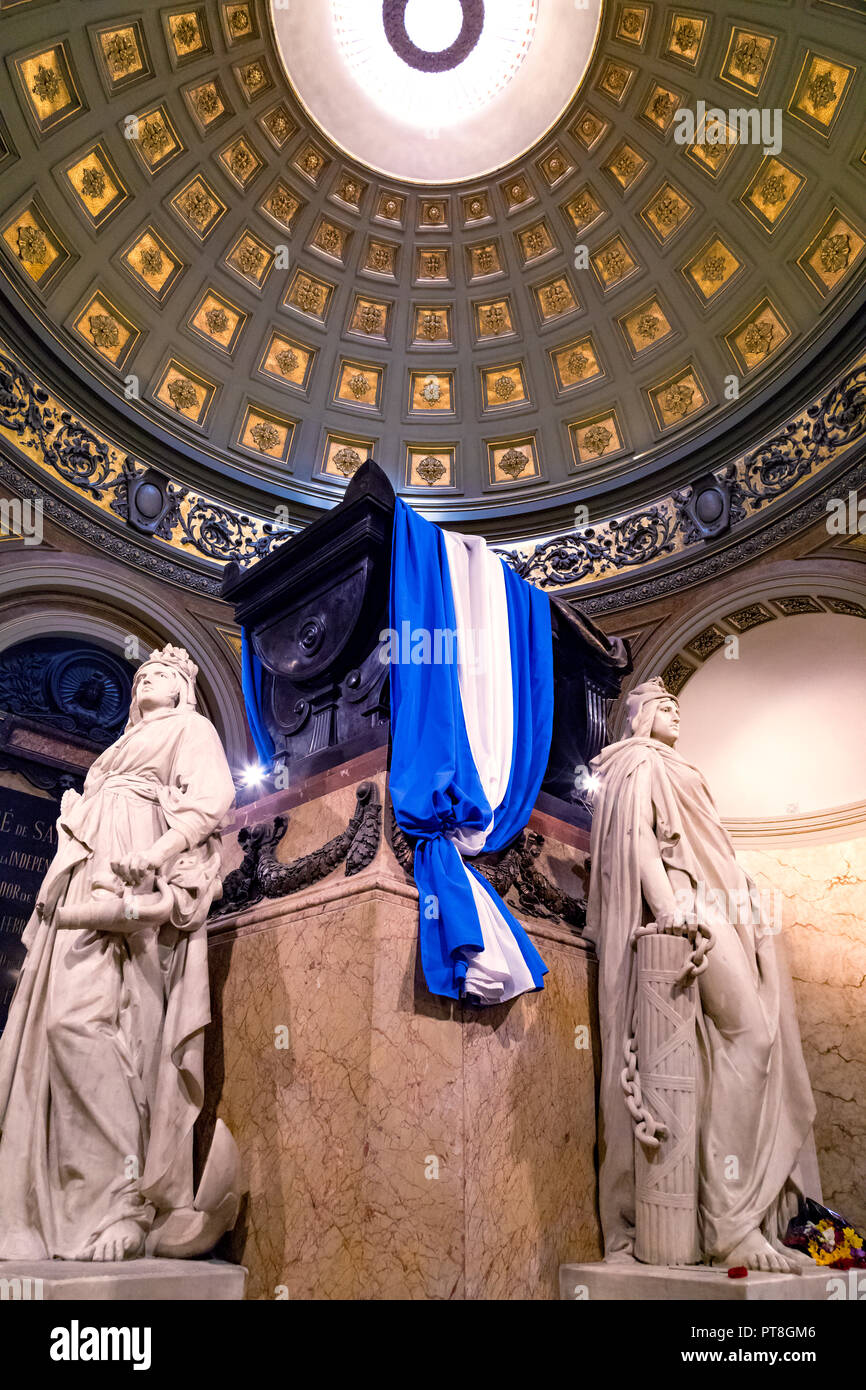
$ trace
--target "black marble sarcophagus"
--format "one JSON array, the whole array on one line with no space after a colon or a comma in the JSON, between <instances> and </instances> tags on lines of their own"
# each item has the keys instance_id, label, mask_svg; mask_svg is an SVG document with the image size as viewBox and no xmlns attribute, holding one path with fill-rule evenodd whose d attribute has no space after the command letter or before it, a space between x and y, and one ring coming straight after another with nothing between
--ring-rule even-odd
<instances>
[{"instance_id":1,"label":"black marble sarcophagus","mask_svg":"<svg viewBox=\"0 0 866 1390\"><path fill-rule=\"evenodd\" d=\"M222 591L248 635L263 670L262 715L276 746L275 767L284 770L279 780L283 787L389 742L389 665L379 660L383 634L387 628L391 548L395 495L385 473L370 459L357 470L340 505L246 570L234 562L226 570ZM555 813L583 823L588 819L581 773L606 740L606 709L631 665L627 649L619 639L608 639L570 603L551 598L554 651L555 699L554 733L543 795L556 798Z\"/></svg>"}]
</instances>

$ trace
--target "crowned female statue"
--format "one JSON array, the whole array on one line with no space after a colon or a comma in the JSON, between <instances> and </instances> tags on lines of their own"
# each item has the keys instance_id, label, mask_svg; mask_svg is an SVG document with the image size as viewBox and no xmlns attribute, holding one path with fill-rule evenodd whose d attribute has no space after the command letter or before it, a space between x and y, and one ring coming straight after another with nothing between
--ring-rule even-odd
<instances>
[{"instance_id":1,"label":"crowned female statue","mask_svg":"<svg viewBox=\"0 0 866 1390\"><path fill-rule=\"evenodd\" d=\"M203 1034L210 1020L205 922L212 900L221 892L219 827L234 800L234 784L214 725L196 710L196 668L184 650L169 645L152 653L136 672L127 729L93 764L81 793L65 792L57 825L59 843L23 937L27 954L0 1045L0 1259L114 1260L149 1254L190 1255L210 1248L236 1216L236 1149L220 1122L197 1195L193 1193L193 1126L203 1101Z\"/></svg>"},{"instance_id":2,"label":"crowned female statue","mask_svg":"<svg viewBox=\"0 0 866 1390\"><path fill-rule=\"evenodd\" d=\"M680 707L658 678L637 686L627 697L627 733L592 761L600 785L594 799L586 936L596 945L600 961L599 1005L602 1045L599 1200L606 1260L627 1259L635 1254L635 1140L624 1090L624 1046L633 1027L630 1012L635 997L636 939L646 930L662 933L690 932L708 945L697 980L696 1153L697 1248L704 1262L781 1272L798 1271L798 1256L780 1242L801 1194L820 1195L812 1131L815 1107L803 1058L790 981L777 945L778 924L766 919L757 890L739 864L701 773L676 752Z\"/></svg>"}]
</instances>

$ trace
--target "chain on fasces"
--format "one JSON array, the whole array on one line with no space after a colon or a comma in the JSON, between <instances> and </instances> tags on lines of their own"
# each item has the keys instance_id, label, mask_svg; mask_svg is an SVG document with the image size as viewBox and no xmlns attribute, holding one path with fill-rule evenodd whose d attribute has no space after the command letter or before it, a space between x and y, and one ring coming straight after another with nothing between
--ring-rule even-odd
<instances>
[{"instance_id":1,"label":"chain on fasces","mask_svg":"<svg viewBox=\"0 0 866 1390\"><path fill-rule=\"evenodd\" d=\"M668 1137L667 1127L656 1120L644 1104L637 1065L636 1035L637 1031L637 1007L633 1009L630 1033L625 1039L624 1054L626 1065L621 1073L621 1083L625 1096L626 1104L635 1126L635 1134L638 1140L648 1148L655 1149L659 1148L660 1141Z\"/></svg>"}]
</instances>

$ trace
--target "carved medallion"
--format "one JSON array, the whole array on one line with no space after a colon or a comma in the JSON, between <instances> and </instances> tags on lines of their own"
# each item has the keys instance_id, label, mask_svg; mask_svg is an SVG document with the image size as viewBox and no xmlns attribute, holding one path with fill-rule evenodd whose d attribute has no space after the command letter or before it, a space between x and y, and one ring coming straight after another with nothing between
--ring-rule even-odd
<instances>
[{"instance_id":1,"label":"carved medallion","mask_svg":"<svg viewBox=\"0 0 866 1390\"><path fill-rule=\"evenodd\" d=\"M225 310L220 307L212 307L205 312L205 320L208 330L212 335L225 333L230 325L230 320Z\"/></svg>"},{"instance_id":2,"label":"carved medallion","mask_svg":"<svg viewBox=\"0 0 866 1390\"><path fill-rule=\"evenodd\" d=\"M611 430L600 424L596 424L586 430L583 437L583 443L586 449L599 456L605 452L614 436Z\"/></svg>"},{"instance_id":3,"label":"carved medallion","mask_svg":"<svg viewBox=\"0 0 866 1390\"><path fill-rule=\"evenodd\" d=\"M566 364L569 373L576 377L581 377L589 364L589 358L582 352L575 350L569 356Z\"/></svg>"},{"instance_id":4,"label":"carved medallion","mask_svg":"<svg viewBox=\"0 0 866 1390\"><path fill-rule=\"evenodd\" d=\"M426 380L420 392L421 395L428 405L434 405L439 402L441 395L441 391L438 378L434 376L429 376Z\"/></svg>"},{"instance_id":5,"label":"carved medallion","mask_svg":"<svg viewBox=\"0 0 866 1390\"><path fill-rule=\"evenodd\" d=\"M506 401L513 395L517 388L516 384L510 376L503 374L494 381L493 386L494 392L499 399Z\"/></svg>"},{"instance_id":6,"label":"carved medallion","mask_svg":"<svg viewBox=\"0 0 866 1390\"><path fill-rule=\"evenodd\" d=\"M299 364L299 359L297 354L290 348L282 348L275 356L275 360L280 371L283 375L288 376L298 368Z\"/></svg>"},{"instance_id":7,"label":"carved medallion","mask_svg":"<svg viewBox=\"0 0 866 1390\"><path fill-rule=\"evenodd\" d=\"M381 332L383 327L383 313L381 309L373 305L367 304L362 306L358 316L358 324L365 333L372 334Z\"/></svg>"},{"instance_id":8,"label":"carved medallion","mask_svg":"<svg viewBox=\"0 0 866 1390\"><path fill-rule=\"evenodd\" d=\"M503 455L499 461L499 468L514 480L523 472L530 462L529 456L521 450L509 448Z\"/></svg>"},{"instance_id":9,"label":"carved medallion","mask_svg":"<svg viewBox=\"0 0 866 1390\"><path fill-rule=\"evenodd\" d=\"M847 234L839 233L824 239L820 247L820 260L825 271L831 274L837 273L848 264L851 252L850 238Z\"/></svg>"},{"instance_id":10,"label":"carved medallion","mask_svg":"<svg viewBox=\"0 0 866 1390\"><path fill-rule=\"evenodd\" d=\"M43 101L53 101L61 91L61 79L55 70L39 64L31 86L33 93Z\"/></svg>"},{"instance_id":11,"label":"carved medallion","mask_svg":"<svg viewBox=\"0 0 866 1390\"><path fill-rule=\"evenodd\" d=\"M90 315L88 320L92 337L95 344L100 347L112 347L117 346L119 339L119 326L113 318L106 314Z\"/></svg>"},{"instance_id":12,"label":"carved medallion","mask_svg":"<svg viewBox=\"0 0 866 1390\"><path fill-rule=\"evenodd\" d=\"M104 47L104 53L114 73L126 73L138 63L138 50L136 44L128 34L122 33L113 34Z\"/></svg>"},{"instance_id":13,"label":"carved medallion","mask_svg":"<svg viewBox=\"0 0 866 1390\"><path fill-rule=\"evenodd\" d=\"M17 228L18 252L20 259L30 264L41 265L46 261L48 253L48 245L44 233L38 228L28 225Z\"/></svg>"},{"instance_id":14,"label":"carved medallion","mask_svg":"<svg viewBox=\"0 0 866 1390\"><path fill-rule=\"evenodd\" d=\"M259 421L250 429L250 434L260 451L270 451L280 442L280 433L270 422Z\"/></svg>"},{"instance_id":15,"label":"carved medallion","mask_svg":"<svg viewBox=\"0 0 866 1390\"><path fill-rule=\"evenodd\" d=\"M774 325L769 320L760 320L748 325L743 338L743 345L748 355L765 355L769 349L774 335Z\"/></svg>"},{"instance_id":16,"label":"carved medallion","mask_svg":"<svg viewBox=\"0 0 866 1390\"><path fill-rule=\"evenodd\" d=\"M357 450L349 446L345 446L334 453L332 460L335 465L344 476L348 477L354 474L360 466L362 462L361 456Z\"/></svg>"},{"instance_id":17,"label":"carved medallion","mask_svg":"<svg viewBox=\"0 0 866 1390\"><path fill-rule=\"evenodd\" d=\"M194 385L188 378L178 377L169 382L167 389L168 394L176 409L181 410L195 408L199 402L198 393Z\"/></svg>"},{"instance_id":18,"label":"carved medallion","mask_svg":"<svg viewBox=\"0 0 866 1390\"><path fill-rule=\"evenodd\" d=\"M361 399L369 393L371 388L371 384L367 377L361 372L357 372L349 379L348 384L350 390L356 399Z\"/></svg>"},{"instance_id":19,"label":"carved medallion","mask_svg":"<svg viewBox=\"0 0 866 1390\"><path fill-rule=\"evenodd\" d=\"M421 322L421 331L424 336L430 340L435 340L445 335L445 321L443 315L433 312L428 312L423 315Z\"/></svg>"},{"instance_id":20,"label":"carved medallion","mask_svg":"<svg viewBox=\"0 0 866 1390\"><path fill-rule=\"evenodd\" d=\"M641 337L652 341L662 329L662 322L658 315L651 313L645 313L638 320L635 327L637 334Z\"/></svg>"},{"instance_id":21,"label":"carved medallion","mask_svg":"<svg viewBox=\"0 0 866 1390\"><path fill-rule=\"evenodd\" d=\"M100 197L104 194L107 181L105 173L100 169L88 167L82 171L81 182L82 191L87 197L95 199Z\"/></svg>"},{"instance_id":22,"label":"carved medallion","mask_svg":"<svg viewBox=\"0 0 866 1390\"><path fill-rule=\"evenodd\" d=\"M665 410L672 415L684 416L688 412L695 394L694 388L682 382L673 384L664 393L662 400Z\"/></svg>"},{"instance_id":23,"label":"carved medallion","mask_svg":"<svg viewBox=\"0 0 866 1390\"><path fill-rule=\"evenodd\" d=\"M431 486L438 482L448 472L440 459L432 455L427 455L417 466L417 473L427 484Z\"/></svg>"}]
</instances>

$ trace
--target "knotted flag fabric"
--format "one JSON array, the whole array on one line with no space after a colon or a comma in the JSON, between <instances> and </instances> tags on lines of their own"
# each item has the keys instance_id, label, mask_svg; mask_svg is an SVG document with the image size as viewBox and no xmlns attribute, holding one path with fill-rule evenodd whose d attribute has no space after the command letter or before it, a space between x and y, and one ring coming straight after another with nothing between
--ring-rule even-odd
<instances>
[{"instance_id":1,"label":"knotted flag fabric","mask_svg":"<svg viewBox=\"0 0 866 1390\"><path fill-rule=\"evenodd\" d=\"M390 791L397 822L416 842L414 869L420 900L420 948L426 982L432 993L487 1004L502 1003L526 991L542 988L547 968L526 933L491 886L471 865L473 855L505 848L527 824L546 769L552 732L553 670L550 608L547 596L516 576L481 538L444 532L397 499L393 533L389 631L382 658L390 660L392 747Z\"/></svg>"}]
</instances>

